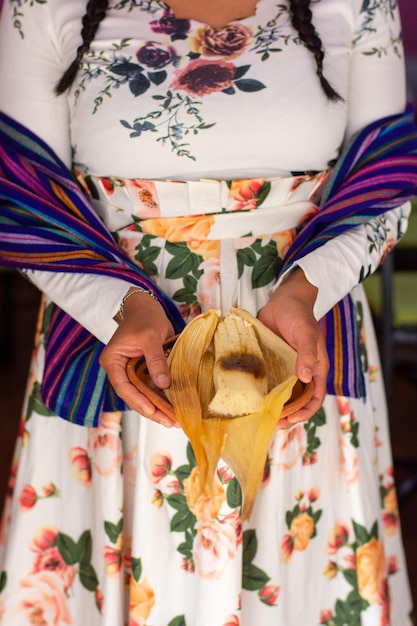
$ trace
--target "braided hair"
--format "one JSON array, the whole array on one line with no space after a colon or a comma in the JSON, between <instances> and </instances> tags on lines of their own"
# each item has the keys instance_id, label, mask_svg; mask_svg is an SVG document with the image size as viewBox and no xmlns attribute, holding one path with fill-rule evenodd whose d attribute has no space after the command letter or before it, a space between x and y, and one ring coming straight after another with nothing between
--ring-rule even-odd
<instances>
[{"instance_id":1,"label":"braided hair","mask_svg":"<svg viewBox=\"0 0 417 626\"><path fill-rule=\"evenodd\" d=\"M341 98L323 75L323 66L324 52L321 40L316 31L312 22L312 13L310 8L311 0L289 0L292 24L297 31L302 41L315 58L317 73L321 86L328 99L332 101L342 100ZM82 43L78 48L75 58L63 75L56 86L56 93L61 94L68 90L73 84L83 56L89 49L98 29L100 22L104 19L110 0L88 0L85 14L82 19Z\"/></svg>"},{"instance_id":2,"label":"braided hair","mask_svg":"<svg viewBox=\"0 0 417 626\"><path fill-rule=\"evenodd\" d=\"M63 93L71 87L74 81L84 54L88 51L98 29L100 22L104 19L109 2L109 0L88 0L85 13L82 19L82 28L81 32L82 40L82 44L78 47L75 58L64 73L56 86L55 90L58 95Z\"/></svg>"},{"instance_id":3,"label":"braided hair","mask_svg":"<svg viewBox=\"0 0 417 626\"><path fill-rule=\"evenodd\" d=\"M314 56L316 64L316 71L322 88L328 99L332 101L338 101L342 99L340 95L334 90L323 74L323 66L324 52L321 40L316 31L312 22L312 13L310 8L311 0L290 0L290 7L292 24L297 31L300 38L307 48Z\"/></svg>"}]
</instances>

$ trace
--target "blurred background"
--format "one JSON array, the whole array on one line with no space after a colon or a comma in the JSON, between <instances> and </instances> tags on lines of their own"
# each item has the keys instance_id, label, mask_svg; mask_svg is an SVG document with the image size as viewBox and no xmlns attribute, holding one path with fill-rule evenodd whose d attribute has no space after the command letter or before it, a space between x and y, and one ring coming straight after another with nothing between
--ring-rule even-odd
<instances>
[{"instance_id":1,"label":"blurred background","mask_svg":"<svg viewBox=\"0 0 417 626\"><path fill-rule=\"evenodd\" d=\"M417 382L417 201L413 208L409 231L404 240L384 264L384 268L365 283L373 312L387 381L390 404L390 424L403 536L415 605L417 607ZM10 465L21 412L21 405L25 387L39 303L39 292L16 272L0 269L0 392L2 424L0 442L0 507L6 493ZM406 56L408 99L417 107L417 0L399 0L403 23L403 33Z\"/></svg>"}]
</instances>

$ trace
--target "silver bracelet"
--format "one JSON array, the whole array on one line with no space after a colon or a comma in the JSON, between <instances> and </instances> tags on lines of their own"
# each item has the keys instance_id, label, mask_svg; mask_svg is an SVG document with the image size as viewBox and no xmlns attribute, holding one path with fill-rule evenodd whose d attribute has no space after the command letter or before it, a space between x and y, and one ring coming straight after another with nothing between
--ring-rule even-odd
<instances>
[{"instance_id":1,"label":"silver bracelet","mask_svg":"<svg viewBox=\"0 0 417 626\"><path fill-rule=\"evenodd\" d=\"M128 292L123 298L120 305L119 310L118 312L121 319L124 320L124 306L128 298L132 295L136 293L146 293L152 297L152 298L158 302L159 302L158 298L155 295L150 289L143 288L141 287L137 287Z\"/></svg>"}]
</instances>

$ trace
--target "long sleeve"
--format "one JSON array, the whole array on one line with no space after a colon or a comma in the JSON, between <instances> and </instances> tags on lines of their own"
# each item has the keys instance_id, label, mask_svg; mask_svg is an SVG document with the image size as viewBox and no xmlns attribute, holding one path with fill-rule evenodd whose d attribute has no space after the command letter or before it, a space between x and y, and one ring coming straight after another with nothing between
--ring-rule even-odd
<instances>
[{"instance_id":1,"label":"long sleeve","mask_svg":"<svg viewBox=\"0 0 417 626\"><path fill-rule=\"evenodd\" d=\"M57 96L53 88L65 68L60 59L59 47L51 17L46 5L38 5L24 18L30 21L30 27L20 31L18 22L14 15L14 3L5 2L3 8L2 17L0 21L0 81L2 85L0 92L0 109L23 124L42 137L67 166L71 167L71 149L69 135L69 114L66 96ZM107 343L118 326L113 318L119 307L122 298L131 285L122 280L90 274L37 271L28 271L24 273L38 288L102 342ZM43 32L43 37L36 37L36 32Z\"/></svg>"},{"instance_id":2,"label":"long sleeve","mask_svg":"<svg viewBox=\"0 0 417 626\"><path fill-rule=\"evenodd\" d=\"M376 8L368 9L361 8L357 18L350 69L348 100L347 138L374 120L404 111L406 104L405 74L398 9L391 4L391 9L379 4ZM408 203L341 235L299 260L296 264L302 268L308 280L319 289L314 311L315 316L318 320L368 275L376 269L386 254L405 232L410 208Z\"/></svg>"}]
</instances>

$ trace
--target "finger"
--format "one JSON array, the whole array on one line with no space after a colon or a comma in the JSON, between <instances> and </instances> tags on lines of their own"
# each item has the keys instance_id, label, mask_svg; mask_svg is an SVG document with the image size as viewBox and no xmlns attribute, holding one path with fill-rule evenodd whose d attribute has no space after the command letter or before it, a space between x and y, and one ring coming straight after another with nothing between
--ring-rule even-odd
<instances>
[{"instance_id":1,"label":"finger","mask_svg":"<svg viewBox=\"0 0 417 626\"><path fill-rule=\"evenodd\" d=\"M120 358L118 361L113 361L112 365L108 372L109 380L118 396L122 398L131 409L136 411L148 418L169 428L178 424L175 421L158 409L155 406L149 399L138 391L130 382L126 373L126 365L127 359Z\"/></svg>"}]
</instances>

